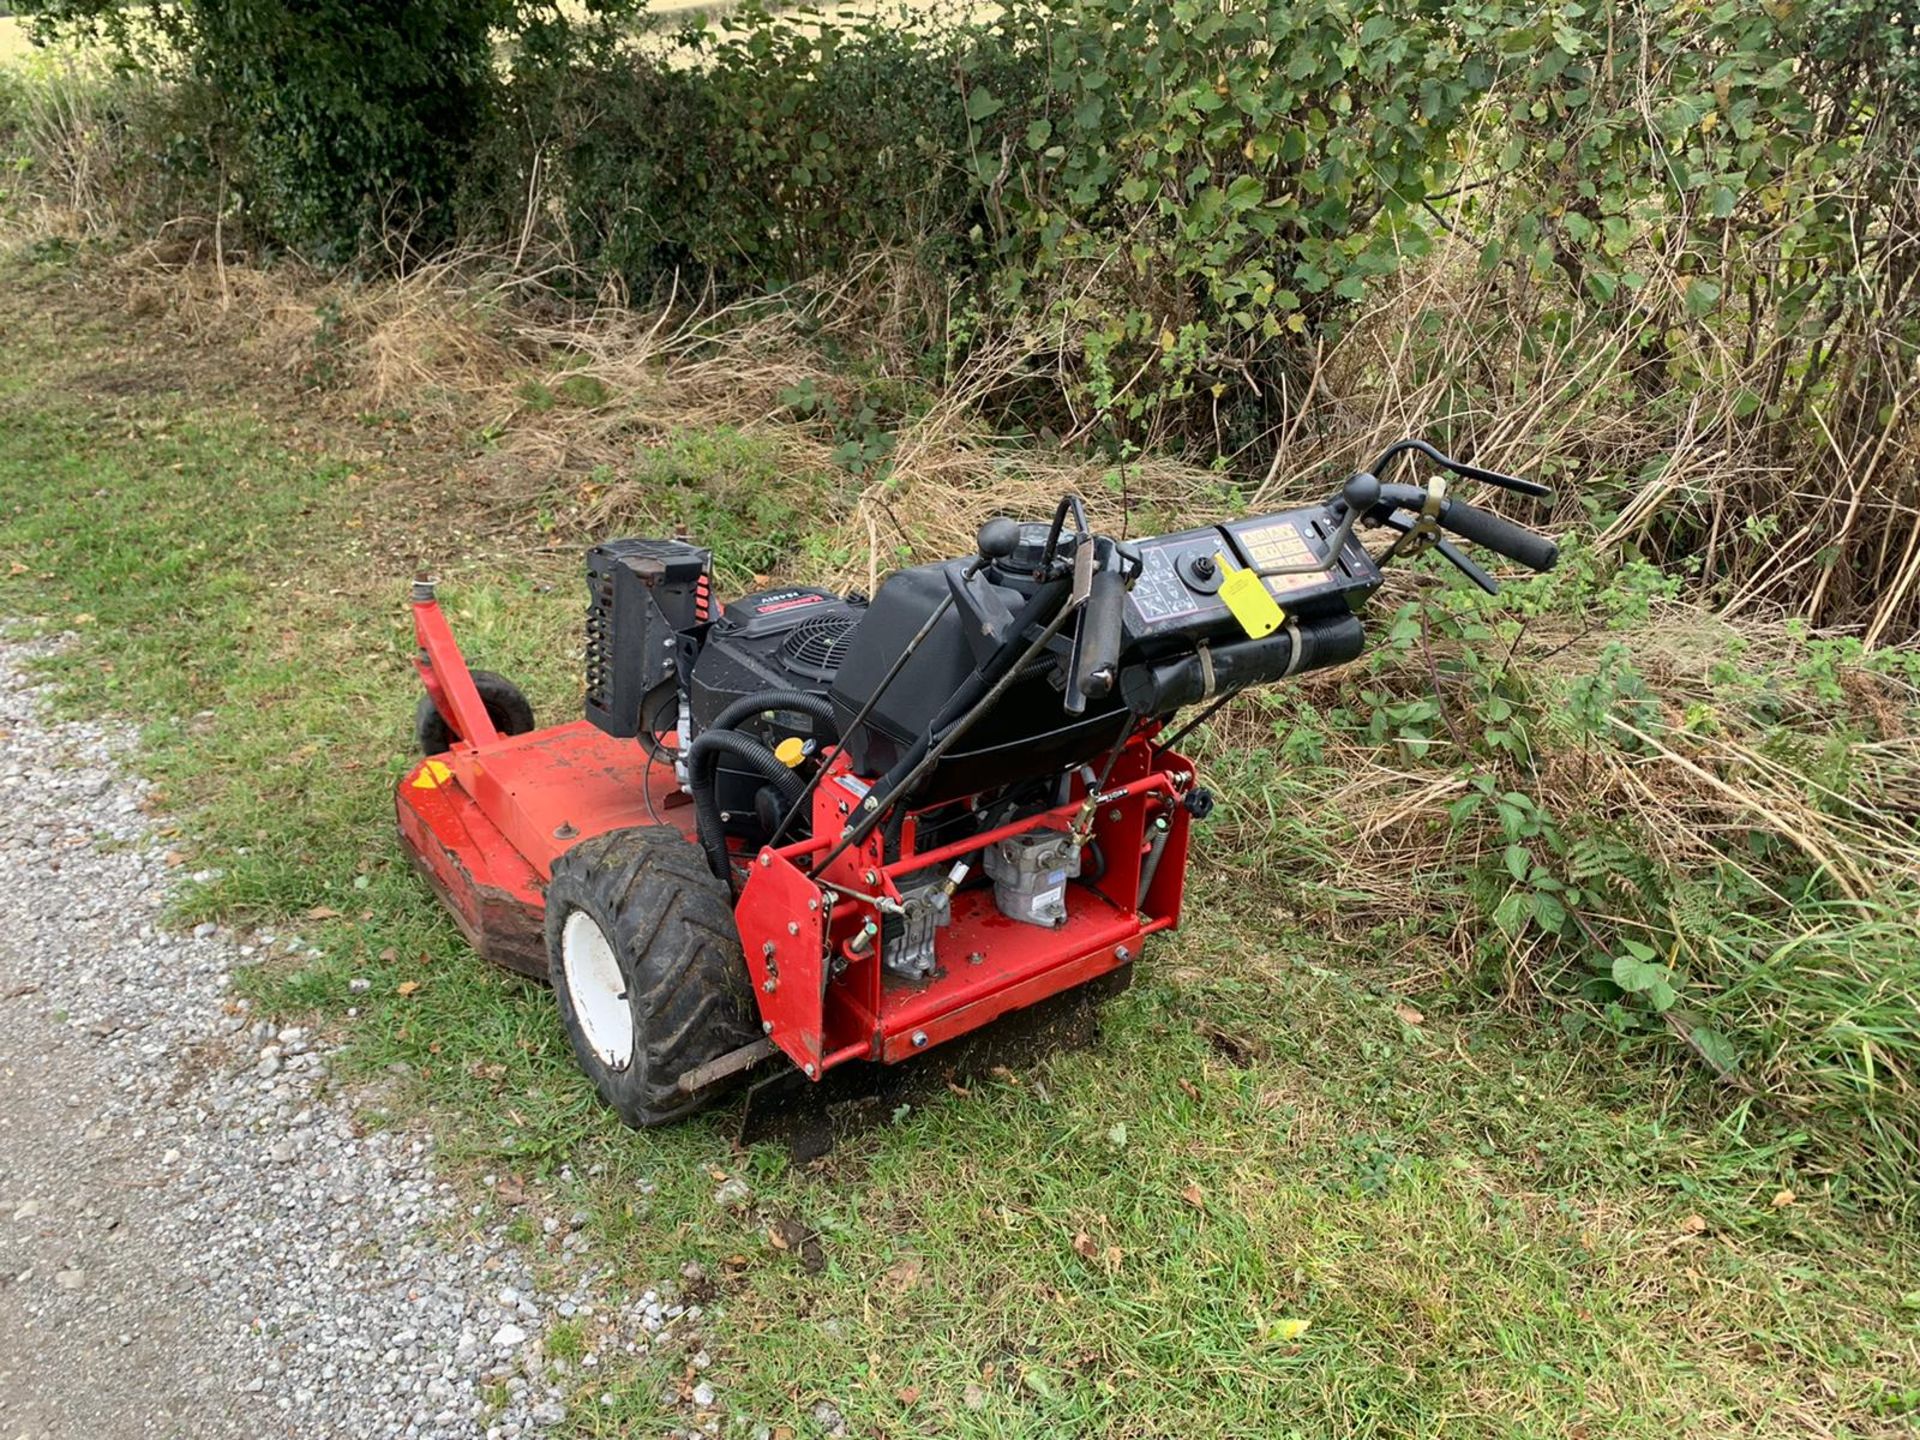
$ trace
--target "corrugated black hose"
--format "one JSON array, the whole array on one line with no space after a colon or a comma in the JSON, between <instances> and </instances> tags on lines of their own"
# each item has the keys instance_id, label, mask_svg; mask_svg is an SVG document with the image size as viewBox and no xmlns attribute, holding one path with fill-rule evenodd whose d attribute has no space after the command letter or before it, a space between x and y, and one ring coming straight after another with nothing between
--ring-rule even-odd
<instances>
[{"instance_id":1,"label":"corrugated black hose","mask_svg":"<svg viewBox=\"0 0 1920 1440\"><path fill-rule=\"evenodd\" d=\"M782 814L802 800L805 788L803 780L762 743L730 729L744 719L769 710L795 710L832 726L832 706L825 698L808 692L777 690L756 693L731 703L689 746L687 761L688 786L693 797L699 841L717 878L730 879L730 863L722 817L714 792L714 771L722 754L732 757L760 774L780 798Z\"/></svg>"}]
</instances>

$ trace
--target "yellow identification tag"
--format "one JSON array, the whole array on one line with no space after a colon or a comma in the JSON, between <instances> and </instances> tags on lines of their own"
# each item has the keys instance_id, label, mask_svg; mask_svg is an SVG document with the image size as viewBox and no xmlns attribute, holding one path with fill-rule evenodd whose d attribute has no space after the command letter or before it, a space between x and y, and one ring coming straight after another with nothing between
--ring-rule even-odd
<instances>
[{"instance_id":1,"label":"yellow identification tag","mask_svg":"<svg viewBox=\"0 0 1920 1440\"><path fill-rule=\"evenodd\" d=\"M1215 557L1224 577L1218 593L1250 638L1263 638L1279 628L1284 620L1284 612L1260 576L1250 569L1236 569L1223 553Z\"/></svg>"}]
</instances>

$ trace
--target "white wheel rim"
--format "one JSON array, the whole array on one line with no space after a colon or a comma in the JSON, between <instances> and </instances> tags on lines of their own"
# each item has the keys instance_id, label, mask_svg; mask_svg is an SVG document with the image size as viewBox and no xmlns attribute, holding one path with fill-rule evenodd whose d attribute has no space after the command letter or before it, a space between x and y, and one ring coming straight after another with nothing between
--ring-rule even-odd
<instances>
[{"instance_id":1,"label":"white wheel rim","mask_svg":"<svg viewBox=\"0 0 1920 1440\"><path fill-rule=\"evenodd\" d=\"M562 934L562 973L578 1024L594 1054L613 1071L625 1070L631 1062L634 1043L634 1024L623 975L614 950L602 929L585 911L575 910L567 917Z\"/></svg>"}]
</instances>

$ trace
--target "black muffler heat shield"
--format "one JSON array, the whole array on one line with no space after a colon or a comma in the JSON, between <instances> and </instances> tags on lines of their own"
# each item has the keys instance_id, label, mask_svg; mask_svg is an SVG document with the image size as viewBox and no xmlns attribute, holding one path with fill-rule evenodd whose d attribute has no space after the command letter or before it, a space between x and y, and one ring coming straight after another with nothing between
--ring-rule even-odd
<instances>
[{"instance_id":1,"label":"black muffler heat shield","mask_svg":"<svg viewBox=\"0 0 1920 1440\"><path fill-rule=\"evenodd\" d=\"M1271 683L1295 674L1345 663L1358 657L1364 646L1364 630L1357 617L1342 614L1283 628L1265 637L1212 645L1205 656L1198 653L1125 667L1121 675L1121 695L1126 708L1141 716L1166 716L1181 707L1257 685Z\"/></svg>"}]
</instances>

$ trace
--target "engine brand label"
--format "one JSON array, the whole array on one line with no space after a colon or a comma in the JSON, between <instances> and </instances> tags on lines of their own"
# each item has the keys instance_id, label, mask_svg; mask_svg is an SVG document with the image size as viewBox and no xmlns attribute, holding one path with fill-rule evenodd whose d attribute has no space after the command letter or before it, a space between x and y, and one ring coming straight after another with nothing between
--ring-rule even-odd
<instances>
[{"instance_id":1,"label":"engine brand label","mask_svg":"<svg viewBox=\"0 0 1920 1440\"><path fill-rule=\"evenodd\" d=\"M782 592L761 597L754 605L755 612L762 615L771 614L821 603L828 597L816 593Z\"/></svg>"}]
</instances>

